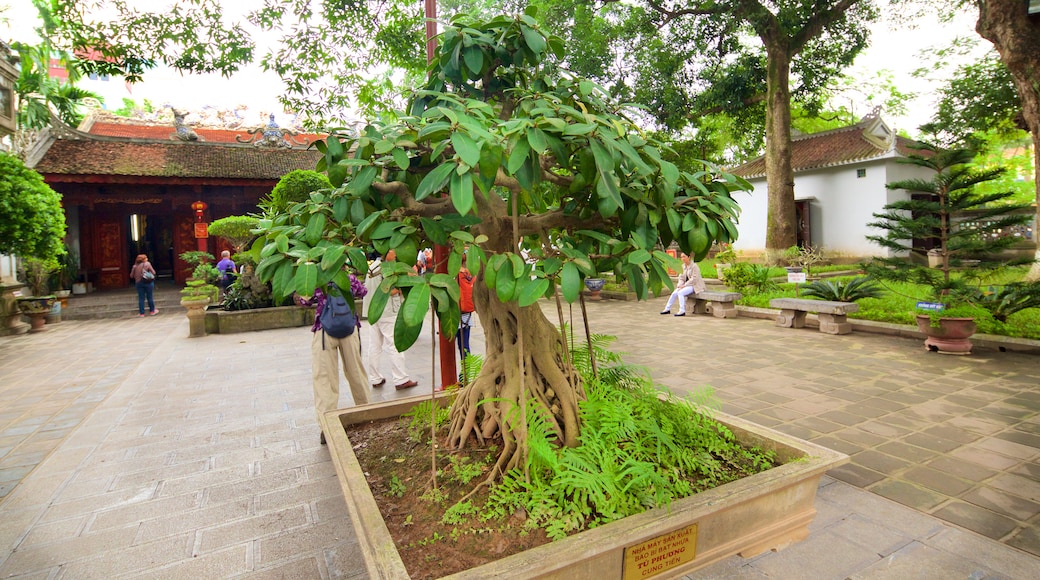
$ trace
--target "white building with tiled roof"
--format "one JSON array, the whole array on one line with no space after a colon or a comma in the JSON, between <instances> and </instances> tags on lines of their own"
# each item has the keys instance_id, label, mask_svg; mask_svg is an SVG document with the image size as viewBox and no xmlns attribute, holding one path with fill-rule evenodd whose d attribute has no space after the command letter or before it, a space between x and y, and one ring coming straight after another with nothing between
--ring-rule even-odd
<instances>
[{"instance_id":1,"label":"white building with tiled roof","mask_svg":"<svg viewBox=\"0 0 1040 580\"><path fill-rule=\"evenodd\" d=\"M792 140L792 163L794 172L799 244L819 246L830 255L861 257L881 254L881 248L867 240L866 236L880 233L867 225L886 203L908 196L905 191L890 191L884 186L889 182L913 177L930 178L929 171L898 162L912 152L909 140L898 136L876 115L869 115L855 125L814 134L794 136ZM742 210L738 228L740 236L733 247L752 256L765 251L768 207L764 156L731 170L752 183L754 192L734 195Z\"/></svg>"}]
</instances>

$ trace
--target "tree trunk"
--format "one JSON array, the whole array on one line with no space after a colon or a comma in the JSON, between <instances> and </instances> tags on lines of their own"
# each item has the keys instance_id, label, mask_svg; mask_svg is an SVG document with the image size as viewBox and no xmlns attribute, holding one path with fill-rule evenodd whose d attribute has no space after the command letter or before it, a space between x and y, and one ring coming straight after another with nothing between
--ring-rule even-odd
<instances>
[{"instance_id":1,"label":"tree trunk","mask_svg":"<svg viewBox=\"0 0 1040 580\"><path fill-rule=\"evenodd\" d=\"M461 449L472 441L483 446L496 437L502 436L502 448L496 467L498 474L522 466L527 447L526 429L521 422L521 403L527 402L527 415L541 412L560 443L576 447L579 433L578 404L585 396L577 374L567 358L561 333L545 316L537 304L522 308L515 303L502 303L495 292L488 290L482 270L475 278L473 290L474 306L484 331L486 346L485 359L479 375L460 392L452 406L447 449ZM487 255L508 250L490 241ZM511 235L488 236L493 240L509 240ZM521 337L524 365L520 368Z\"/></svg>"},{"instance_id":2,"label":"tree trunk","mask_svg":"<svg viewBox=\"0 0 1040 580\"><path fill-rule=\"evenodd\" d=\"M790 132L791 120L789 87L790 61L786 46L777 40L763 39L767 52L767 100L765 133L766 137L766 151L765 158L767 181L768 208L766 242L766 260L773 263L785 249L797 244L796 218Z\"/></svg>"},{"instance_id":3,"label":"tree trunk","mask_svg":"<svg viewBox=\"0 0 1040 580\"><path fill-rule=\"evenodd\" d=\"M1011 74L1022 104L1022 113L1032 137L1034 160L1034 177L1037 205L1037 214L1034 226L1034 240L1037 244L1036 257L1040 261L1040 237L1037 228L1040 224L1040 15L1028 16L1025 4L1020 0L979 0L979 17L976 29L981 36L993 43L1003 62ZM1040 280L1040 262L1035 262L1027 276L1027 280Z\"/></svg>"}]
</instances>

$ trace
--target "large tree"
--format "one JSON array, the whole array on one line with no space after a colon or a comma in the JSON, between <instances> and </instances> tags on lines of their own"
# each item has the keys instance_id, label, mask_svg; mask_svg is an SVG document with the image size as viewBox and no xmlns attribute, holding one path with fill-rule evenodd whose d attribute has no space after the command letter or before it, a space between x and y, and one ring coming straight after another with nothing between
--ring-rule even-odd
<instances>
[{"instance_id":1,"label":"large tree","mask_svg":"<svg viewBox=\"0 0 1040 580\"><path fill-rule=\"evenodd\" d=\"M443 33L427 86L413 97L395 122L373 122L354 134L334 133L320 147L333 189L320 192L261 223L267 235L254 247L260 257L257 275L272 282L276 294L311 294L316 288L349 287L342 266L348 262L362 273L368 268L362 248L372 246L382 254L394 248L398 260L383 265L384 282L373 295L368 317L379 320L392 287L400 288L406 296L395 323L395 342L402 351L414 342L431 307L439 314L441 331L453 335L459 320L457 273L464 262L477 276L473 299L487 338L486 359L479 376L462 390L453 407L449 447L455 448L501 436L505 439L496 468L501 472L523 464L524 430L514 421L520 412L543 413L561 444L577 445L579 433L577 405L584 395L560 332L543 314L536 300L556 297L556 287L568 302L579 300L584 278L609 270L625 275L641 298L672 284L666 269L678 263L660 249L675 240L684 252L703 258L712 243L733 240L738 209L729 192L747 184L705 163L693 174L663 159L662 147L628 118L625 109L611 102L597 84L553 72L552 59L563 51L558 39L544 35L531 15L479 21L460 17ZM430 242L448 246L447 274L411 275L417 249Z\"/></svg>"},{"instance_id":2,"label":"large tree","mask_svg":"<svg viewBox=\"0 0 1040 580\"><path fill-rule=\"evenodd\" d=\"M867 23L877 18L874 0L647 0L643 2L606 1L598 12L577 0L544 3L554 8L547 20L559 29L572 24L570 35L575 41L568 64L608 84L616 94L647 105L649 113L668 129L695 128L698 134L723 129L744 139L764 131L769 213L766 248L774 253L796 243L793 171L791 167L791 100L799 102L802 109L812 114L822 108L827 87L867 44ZM720 125L716 116L723 115L726 120Z\"/></svg>"},{"instance_id":3,"label":"large tree","mask_svg":"<svg viewBox=\"0 0 1040 580\"><path fill-rule=\"evenodd\" d=\"M698 2L653 0L646 3L650 8L665 16L665 24L670 28L701 26L703 30L716 30L718 47L727 47L732 64L721 68L720 78L745 77L747 68L753 68L756 54L760 63L764 60L765 152L768 199L767 252L778 252L796 244L797 236L795 220L794 181L791 159L791 85L792 68L797 62L801 65L800 80L803 84L825 86L827 80L850 63L865 45L867 35L864 24L876 16L874 5L870 0L795 0L776 2L761 0L731 0ZM733 40L752 34L761 43L759 48Z\"/></svg>"},{"instance_id":4,"label":"large tree","mask_svg":"<svg viewBox=\"0 0 1040 580\"><path fill-rule=\"evenodd\" d=\"M1037 194L1037 205L1038 211L1036 224L1040 225L1040 14L1028 15L1029 3L1018 0L976 0L979 14L976 30L984 38L992 42L1012 79L1020 100L1022 119L1032 136L1034 160L1034 177ZM1040 280L1040 262L1034 264L1029 274L1030 280ZM1040 244L1036 258L1040 261Z\"/></svg>"}]
</instances>

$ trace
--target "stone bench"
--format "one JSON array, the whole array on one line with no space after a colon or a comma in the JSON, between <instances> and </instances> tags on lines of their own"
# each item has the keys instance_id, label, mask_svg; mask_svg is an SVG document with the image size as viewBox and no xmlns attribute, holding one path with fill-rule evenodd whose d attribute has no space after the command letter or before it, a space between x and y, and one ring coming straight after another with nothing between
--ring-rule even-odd
<instances>
[{"instance_id":1,"label":"stone bench","mask_svg":"<svg viewBox=\"0 0 1040 580\"><path fill-rule=\"evenodd\" d=\"M707 304L712 302L712 314L718 318L734 318L738 316L738 311L735 302L742 298L742 294L737 292L726 292L706 291L691 295L686 299L694 301L692 310L694 314L707 314Z\"/></svg>"},{"instance_id":2,"label":"stone bench","mask_svg":"<svg viewBox=\"0 0 1040 580\"><path fill-rule=\"evenodd\" d=\"M860 310L858 304L853 303L791 298L778 298L770 300L770 307L780 309L780 313L776 319L776 326L788 328L804 328L807 312L813 312L818 314L820 332L831 334L849 334L852 330L852 326L847 320L846 314Z\"/></svg>"}]
</instances>

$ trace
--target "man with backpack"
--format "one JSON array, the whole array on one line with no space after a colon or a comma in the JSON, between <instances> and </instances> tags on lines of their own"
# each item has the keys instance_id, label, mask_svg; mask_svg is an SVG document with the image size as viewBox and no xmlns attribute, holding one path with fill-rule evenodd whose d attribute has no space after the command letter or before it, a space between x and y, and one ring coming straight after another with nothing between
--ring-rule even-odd
<instances>
[{"instance_id":1,"label":"man with backpack","mask_svg":"<svg viewBox=\"0 0 1040 580\"><path fill-rule=\"evenodd\" d=\"M358 330L360 324L355 313L354 299L363 297L367 292L366 288L354 275L350 274L351 289L343 290L331 282L328 287L329 295L316 288L313 298L297 301L304 305L316 305L315 321L312 327L312 381L315 399L315 407L319 422L324 413L339 408L339 361L343 362L343 374L347 379L355 405L368 404L369 381L361 357L361 344ZM320 444L326 445L325 433L321 433Z\"/></svg>"}]
</instances>

